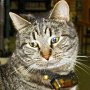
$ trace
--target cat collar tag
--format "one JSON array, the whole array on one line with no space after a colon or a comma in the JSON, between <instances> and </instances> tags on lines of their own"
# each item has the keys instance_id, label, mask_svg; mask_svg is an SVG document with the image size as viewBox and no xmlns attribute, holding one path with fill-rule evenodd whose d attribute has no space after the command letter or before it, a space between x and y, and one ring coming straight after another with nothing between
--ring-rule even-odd
<instances>
[{"instance_id":1,"label":"cat collar tag","mask_svg":"<svg viewBox=\"0 0 90 90\"><path fill-rule=\"evenodd\" d=\"M77 76L76 76L74 72L71 72L67 75L60 75L60 77L54 78L52 79L50 83L51 83L51 84L55 90L60 90L62 88L69 88L74 86L78 84Z\"/></svg>"}]
</instances>

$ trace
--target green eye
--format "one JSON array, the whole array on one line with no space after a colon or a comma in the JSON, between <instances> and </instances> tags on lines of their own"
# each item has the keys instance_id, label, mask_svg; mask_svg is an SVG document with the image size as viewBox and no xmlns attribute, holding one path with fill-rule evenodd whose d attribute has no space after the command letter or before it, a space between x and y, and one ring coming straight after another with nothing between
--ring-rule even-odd
<instances>
[{"instance_id":1,"label":"green eye","mask_svg":"<svg viewBox=\"0 0 90 90\"><path fill-rule=\"evenodd\" d=\"M31 47L36 48L38 47L38 43L36 42L31 42L30 45Z\"/></svg>"},{"instance_id":2,"label":"green eye","mask_svg":"<svg viewBox=\"0 0 90 90\"><path fill-rule=\"evenodd\" d=\"M60 37L53 37L51 40L51 44L57 43L59 41Z\"/></svg>"}]
</instances>

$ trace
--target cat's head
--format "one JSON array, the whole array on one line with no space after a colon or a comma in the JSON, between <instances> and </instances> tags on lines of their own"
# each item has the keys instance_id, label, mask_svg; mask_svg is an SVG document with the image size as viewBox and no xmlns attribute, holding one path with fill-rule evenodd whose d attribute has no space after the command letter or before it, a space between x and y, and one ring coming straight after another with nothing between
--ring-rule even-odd
<instances>
[{"instance_id":1,"label":"cat's head","mask_svg":"<svg viewBox=\"0 0 90 90\"><path fill-rule=\"evenodd\" d=\"M16 51L15 49L16 56L20 58L20 61L24 62L25 64L29 66L29 68L36 69L54 69L58 68L62 71L70 70L71 71L73 69L75 62L77 54L78 45L77 36L72 23L70 22L69 11L69 7L67 3L63 0L60 0L55 6L50 15L48 19L41 19L40 22L35 21L37 22L32 23L22 18L14 13L10 12L10 16L12 20L14 25L18 32L17 34L16 47Z\"/></svg>"}]
</instances>

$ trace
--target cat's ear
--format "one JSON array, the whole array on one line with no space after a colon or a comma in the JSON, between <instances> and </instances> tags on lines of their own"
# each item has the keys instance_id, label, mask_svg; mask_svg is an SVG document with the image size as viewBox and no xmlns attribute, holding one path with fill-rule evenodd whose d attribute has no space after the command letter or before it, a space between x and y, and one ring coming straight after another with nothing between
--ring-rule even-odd
<instances>
[{"instance_id":1,"label":"cat's ear","mask_svg":"<svg viewBox=\"0 0 90 90\"><path fill-rule=\"evenodd\" d=\"M32 24L18 15L14 13L10 12L9 14L11 18L11 20L12 20L15 27L18 31L24 28L29 25L30 25Z\"/></svg>"},{"instance_id":2,"label":"cat's ear","mask_svg":"<svg viewBox=\"0 0 90 90\"><path fill-rule=\"evenodd\" d=\"M68 3L64 0L62 0L57 3L56 4L53 9L49 17L49 18L53 19L57 19L69 21L70 19L69 12L69 8Z\"/></svg>"}]
</instances>

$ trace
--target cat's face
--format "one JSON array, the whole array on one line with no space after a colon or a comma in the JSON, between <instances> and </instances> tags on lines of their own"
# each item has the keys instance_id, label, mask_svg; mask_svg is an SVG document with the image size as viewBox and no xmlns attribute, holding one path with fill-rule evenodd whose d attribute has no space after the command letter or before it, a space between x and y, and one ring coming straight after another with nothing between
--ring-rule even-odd
<instances>
[{"instance_id":1,"label":"cat's face","mask_svg":"<svg viewBox=\"0 0 90 90\"><path fill-rule=\"evenodd\" d=\"M55 8L50 16L51 19L45 20L47 19L42 19L40 23L38 22L36 22L32 24L29 22L23 19L17 15L13 13L10 13L10 15L13 21L15 26L18 31L16 43L16 52L18 57L20 57L20 60L25 63L26 67L28 65L30 69L57 69L57 68L62 71L70 71L74 69L74 66L77 54L77 45L78 41L77 40L77 36L73 26L71 22L69 22L69 18L68 13L69 10L67 8L67 12L65 15L61 15L59 18L58 16L55 16L56 10ZM66 14L67 14L67 17L65 17ZM56 8L58 7L57 5ZM63 16L62 18L61 16Z\"/></svg>"}]
</instances>

